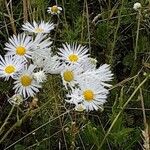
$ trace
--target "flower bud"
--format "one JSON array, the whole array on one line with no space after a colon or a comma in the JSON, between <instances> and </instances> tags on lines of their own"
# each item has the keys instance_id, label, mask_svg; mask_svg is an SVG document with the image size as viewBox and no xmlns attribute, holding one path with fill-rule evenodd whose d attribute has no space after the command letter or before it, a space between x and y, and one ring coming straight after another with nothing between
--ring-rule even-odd
<instances>
[{"instance_id":1,"label":"flower bud","mask_svg":"<svg viewBox=\"0 0 150 150\"><path fill-rule=\"evenodd\" d=\"M142 5L141 7L141 3L137 2L136 2L133 7L134 10L139 11L137 10L141 9Z\"/></svg>"}]
</instances>

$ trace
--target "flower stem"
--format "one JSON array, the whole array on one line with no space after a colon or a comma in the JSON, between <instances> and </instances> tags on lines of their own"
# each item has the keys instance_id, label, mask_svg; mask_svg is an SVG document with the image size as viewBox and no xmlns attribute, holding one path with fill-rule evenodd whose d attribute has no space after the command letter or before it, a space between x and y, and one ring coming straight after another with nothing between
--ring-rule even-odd
<instances>
[{"instance_id":1,"label":"flower stem","mask_svg":"<svg viewBox=\"0 0 150 150\"><path fill-rule=\"evenodd\" d=\"M137 53L138 45L139 33L140 25L141 17L141 13L139 9L138 19L137 28L136 40L134 52L135 53L134 58L135 61L137 58Z\"/></svg>"},{"instance_id":2,"label":"flower stem","mask_svg":"<svg viewBox=\"0 0 150 150\"><path fill-rule=\"evenodd\" d=\"M102 147L107 137L112 129L114 125L118 119L120 115L127 105L131 100L136 93L147 80L148 78L147 76L138 86L134 91L132 94L123 106L122 108L117 115L113 121L107 132L104 137L101 143L99 148L98 149L100 150Z\"/></svg>"},{"instance_id":3,"label":"flower stem","mask_svg":"<svg viewBox=\"0 0 150 150\"><path fill-rule=\"evenodd\" d=\"M0 135L4 132L2 131L6 124L7 124L8 120L12 113L14 109L15 105L12 105L12 107L9 113L4 122L0 128Z\"/></svg>"},{"instance_id":4,"label":"flower stem","mask_svg":"<svg viewBox=\"0 0 150 150\"><path fill-rule=\"evenodd\" d=\"M40 107L34 110L30 110L30 108L23 117L15 123L14 122L14 126L13 124L10 128L4 135L0 140L0 145L4 140L10 133L11 132L18 127L18 125L22 124L23 121L27 119L27 118L32 116L38 112L50 102L53 98L51 99L45 103Z\"/></svg>"}]
</instances>

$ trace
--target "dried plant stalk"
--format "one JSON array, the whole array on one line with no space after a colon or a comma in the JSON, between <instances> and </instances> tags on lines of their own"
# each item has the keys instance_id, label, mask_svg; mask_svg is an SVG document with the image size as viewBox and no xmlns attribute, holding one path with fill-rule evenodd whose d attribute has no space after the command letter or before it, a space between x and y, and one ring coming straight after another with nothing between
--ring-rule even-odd
<instances>
[{"instance_id":1,"label":"dried plant stalk","mask_svg":"<svg viewBox=\"0 0 150 150\"><path fill-rule=\"evenodd\" d=\"M28 21L28 7L27 4L28 6L27 0L23 0L23 14L24 22Z\"/></svg>"},{"instance_id":2,"label":"dried plant stalk","mask_svg":"<svg viewBox=\"0 0 150 150\"><path fill-rule=\"evenodd\" d=\"M16 35L16 27L14 21L15 23L15 21L13 17L12 5L12 1L11 0L8 4L6 0L5 0L5 6L7 10L8 14L8 15L12 29L14 34ZM9 7L10 4L10 9Z\"/></svg>"},{"instance_id":3,"label":"dried plant stalk","mask_svg":"<svg viewBox=\"0 0 150 150\"><path fill-rule=\"evenodd\" d=\"M143 150L150 150L149 136L148 128L148 124L146 124L146 126L144 130L142 130L143 142L144 142L143 145Z\"/></svg>"}]
</instances>

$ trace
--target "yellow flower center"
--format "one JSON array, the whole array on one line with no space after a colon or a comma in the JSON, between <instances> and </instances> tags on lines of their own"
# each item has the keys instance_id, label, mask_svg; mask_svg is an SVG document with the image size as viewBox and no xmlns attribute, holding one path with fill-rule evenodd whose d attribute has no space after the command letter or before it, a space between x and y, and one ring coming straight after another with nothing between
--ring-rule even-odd
<instances>
[{"instance_id":1,"label":"yellow flower center","mask_svg":"<svg viewBox=\"0 0 150 150\"><path fill-rule=\"evenodd\" d=\"M68 82L72 81L74 79L74 75L73 72L68 70L69 71L65 71L63 74L64 80Z\"/></svg>"},{"instance_id":2,"label":"yellow flower center","mask_svg":"<svg viewBox=\"0 0 150 150\"><path fill-rule=\"evenodd\" d=\"M16 69L15 68L13 65L9 65L5 68L5 72L8 74L12 74L11 73L15 72Z\"/></svg>"},{"instance_id":3,"label":"yellow flower center","mask_svg":"<svg viewBox=\"0 0 150 150\"><path fill-rule=\"evenodd\" d=\"M92 101L94 97L94 94L92 90L85 90L83 93L84 99L87 101Z\"/></svg>"},{"instance_id":4,"label":"yellow flower center","mask_svg":"<svg viewBox=\"0 0 150 150\"><path fill-rule=\"evenodd\" d=\"M36 32L40 33L44 31L44 29L40 28L36 28L35 31Z\"/></svg>"},{"instance_id":5,"label":"yellow flower center","mask_svg":"<svg viewBox=\"0 0 150 150\"><path fill-rule=\"evenodd\" d=\"M23 75L21 78L21 84L26 87L27 86L31 85L32 79L33 78L28 75Z\"/></svg>"},{"instance_id":6,"label":"yellow flower center","mask_svg":"<svg viewBox=\"0 0 150 150\"><path fill-rule=\"evenodd\" d=\"M69 56L69 60L72 62L77 62L79 58L78 57L76 54L72 54Z\"/></svg>"},{"instance_id":7,"label":"yellow flower center","mask_svg":"<svg viewBox=\"0 0 150 150\"><path fill-rule=\"evenodd\" d=\"M55 5L51 7L51 11L54 13L57 13L59 9L57 9L59 8Z\"/></svg>"},{"instance_id":8,"label":"yellow flower center","mask_svg":"<svg viewBox=\"0 0 150 150\"><path fill-rule=\"evenodd\" d=\"M25 47L21 46L18 46L16 49L16 54L21 56L25 54L26 52L26 51Z\"/></svg>"}]
</instances>

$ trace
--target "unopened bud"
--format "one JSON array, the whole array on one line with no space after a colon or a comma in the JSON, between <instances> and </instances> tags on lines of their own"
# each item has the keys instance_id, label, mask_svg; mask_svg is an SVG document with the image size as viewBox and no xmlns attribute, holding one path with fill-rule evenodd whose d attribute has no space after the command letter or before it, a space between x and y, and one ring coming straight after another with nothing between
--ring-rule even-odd
<instances>
[{"instance_id":1,"label":"unopened bud","mask_svg":"<svg viewBox=\"0 0 150 150\"><path fill-rule=\"evenodd\" d=\"M141 7L141 3L137 2L136 2L133 7L134 10L139 11L137 10L141 9L142 5Z\"/></svg>"}]
</instances>

